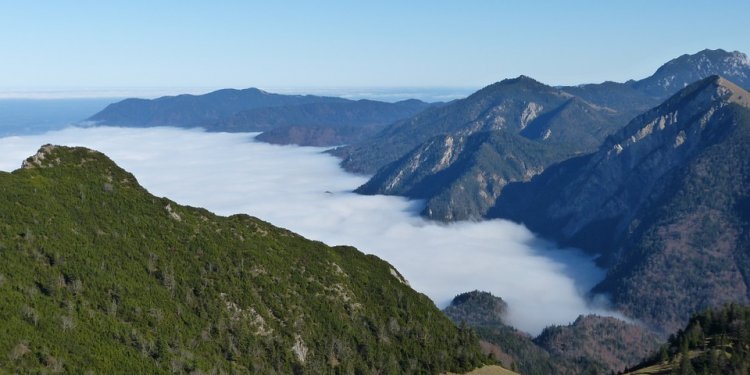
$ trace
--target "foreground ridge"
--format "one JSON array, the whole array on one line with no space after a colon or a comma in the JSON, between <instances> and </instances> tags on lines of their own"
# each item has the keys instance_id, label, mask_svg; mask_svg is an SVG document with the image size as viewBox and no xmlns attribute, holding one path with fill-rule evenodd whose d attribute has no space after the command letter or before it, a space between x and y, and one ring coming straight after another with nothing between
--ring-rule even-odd
<instances>
[{"instance_id":1,"label":"foreground ridge","mask_svg":"<svg viewBox=\"0 0 750 375\"><path fill-rule=\"evenodd\" d=\"M287 373L366 372L412 373L465 372L485 362L476 340L471 332L457 328L426 297L412 290L388 263L350 247L329 247L246 215L219 217L203 209L182 206L165 198L153 197L133 177L102 154L88 149L45 145L17 171L0 174L0 317L3 322L0 338L0 368L9 371L135 373L204 372L229 373Z\"/></svg>"}]
</instances>

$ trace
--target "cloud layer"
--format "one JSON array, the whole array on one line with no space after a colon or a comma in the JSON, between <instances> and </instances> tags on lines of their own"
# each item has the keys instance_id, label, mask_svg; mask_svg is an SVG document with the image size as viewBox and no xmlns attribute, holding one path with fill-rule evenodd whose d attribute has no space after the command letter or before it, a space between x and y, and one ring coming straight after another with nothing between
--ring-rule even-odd
<instances>
[{"instance_id":1,"label":"cloud layer","mask_svg":"<svg viewBox=\"0 0 750 375\"><path fill-rule=\"evenodd\" d=\"M201 131L170 128L135 129L102 127L89 129L71 128L41 135L0 138L0 170L10 171L19 167L22 160L36 152L40 145L48 143L89 147L104 152L122 167L134 174L141 184L153 194L168 197L182 204L204 207L218 214L246 213L331 245L348 244L387 260L399 270L416 290L425 293L442 309L458 293L476 289L488 291L506 300L510 306L509 320L517 327L534 335L550 324L568 324L580 314L606 312L588 305L582 295L603 277L603 271L594 266L591 259L576 251L555 249L553 245L537 238L524 227L507 221L496 220L477 223L440 224L426 221L416 215L421 202L383 196L360 196L351 193L365 178L344 173L338 166L336 159L322 153L320 148L271 145L255 142L252 134L205 133Z\"/></svg>"}]
</instances>

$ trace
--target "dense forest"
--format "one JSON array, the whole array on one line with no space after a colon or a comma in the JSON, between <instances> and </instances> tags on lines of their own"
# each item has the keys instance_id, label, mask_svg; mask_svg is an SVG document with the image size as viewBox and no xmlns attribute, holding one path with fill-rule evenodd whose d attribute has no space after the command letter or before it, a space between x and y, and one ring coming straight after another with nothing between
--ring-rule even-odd
<instances>
[{"instance_id":1,"label":"dense forest","mask_svg":"<svg viewBox=\"0 0 750 375\"><path fill-rule=\"evenodd\" d=\"M629 374L679 374L683 375L720 374L748 374L750 370L750 307L731 304L723 308L707 310L692 317L686 328L671 336L668 342L650 359L629 372Z\"/></svg>"}]
</instances>

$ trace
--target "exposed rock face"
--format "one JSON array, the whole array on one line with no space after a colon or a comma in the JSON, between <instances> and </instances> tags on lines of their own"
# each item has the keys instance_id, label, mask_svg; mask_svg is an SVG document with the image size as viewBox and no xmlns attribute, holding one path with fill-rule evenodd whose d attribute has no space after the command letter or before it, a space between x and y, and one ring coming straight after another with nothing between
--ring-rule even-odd
<instances>
[{"instance_id":1,"label":"exposed rock face","mask_svg":"<svg viewBox=\"0 0 750 375\"><path fill-rule=\"evenodd\" d=\"M538 103L530 102L522 112L520 120L521 120L520 127L521 130L525 129L528 124L532 121L537 118L537 116L543 111L543 106L536 104Z\"/></svg>"},{"instance_id":2,"label":"exposed rock face","mask_svg":"<svg viewBox=\"0 0 750 375\"><path fill-rule=\"evenodd\" d=\"M165 207L165 209L169 216L173 219L179 221L181 221L181 216L176 212L174 210L169 203Z\"/></svg>"},{"instance_id":3,"label":"exposed rock face","mask_svg":"<svg viewBox=\"0 0 750 375\"><path fill-rule=\"evenodd\" d=\"M620 131L607 139L596 153L572 159L551 167L528 183L508 185L489 215L523 222L533 230L569 245L579 246L593 253L602 254L601 262L611 268L606 280L596 290L612 294L615 303L627 313L666 331L680 328L693 311L731 301L747 301L746 276L750 270L745 263L747 248L747 215L738 210L737 205L747 201L750 188L750 161L747 156L750 142L749 93L726 79L714 76L688 86L660 106L638 117Z\"/></svg>"},{"instance_id":4,"label":"exposed rock face","mask_svg":"<svg viewBox=\"0 0 750 375\"><path fill-rule=\"evenodd\" d=\"M49 163L54 163L55 161L47 160L47 156L53 152L56 146L49 144L45 144L40 148L36 154L29 157L22 162L22 168L24 169L39 168L49 166ZM59 159L57 161L59 164Z\"/></svg>"},{"instance_id":5,"label":"exposed rock face","mask_svg":"<svg viewBox=\"0 0 750 375\"><path fill-rule=\"evenodd\" d=\"M494 203L507 183L514 181L526 181L549 165L570 156L572 152L567 153L558 148L538 143L507 131L497 130L477 133L466 136L450 135L438 136L426 142L399 160L380 170L370 181L355 191L362 194L402 195L427 201L422 214L427 217L441 221L464 220L479 220Z\"/></svg>"},{"instance_id":6,"label":"exposed rock face","mask_svg":"<svg viewBox=\"0 0 750 375\"><path fill-rule=\"evenodd\" d=\"M295 337L295 343L292 348L293 353L299 362L304 364L308 353L308 350L302 338L298 334Z\"/></svg>"}]
</instances>

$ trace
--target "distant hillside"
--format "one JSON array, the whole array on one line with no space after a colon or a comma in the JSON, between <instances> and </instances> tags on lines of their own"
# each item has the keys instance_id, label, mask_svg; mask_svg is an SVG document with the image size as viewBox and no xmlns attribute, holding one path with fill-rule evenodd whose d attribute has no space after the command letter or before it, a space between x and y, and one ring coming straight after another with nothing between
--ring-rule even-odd
<instances>
[{"instance_id":1,"label":"distant hillside","mask_svg":"<svg viewBox=\"0 0 750 375\"><path fill-rule=\"evenodd\" d=\"M320 146L338 145L357 142L368 138L387 125L396 121L413 116L432 105L421 101L412 99L394 103L365 100L325 103L314 103L277 107L267 107L238 112L206 128L210 130L225 131L260 131L265 132L257 138L266 142L272 143Z\"/></svg>"},{"instance_id":2,"label":"distant hillside","mask_svg":"<svg viewBox=\"0 0 750 375\"><path fill-rule=\"evenodd\" d=\"M338 149L332 153L343 158L342 165L347 170L363 173L372 173L387 164L397 160L421 144L439 135L467 136L480 131L503 130L513 133L520 133L525 137L542 143L572 145L579 151L594 150L604 137L617 129L617 117L614 111L593 106L559 89L545 85L525 76L508 79L486 87L464 99L454 101L443 106L425 111L411 118L390 125L373 138L359 144ZM570 120L576 121L577 126L571 125Z\"/></svg>"},{"instance_id":3,"label":"distant hillside","mask_svg":"<svg viewBox=\"0 0 750 375\"><path fill-rule=\"evenodd\" d=\"M456 296L444 312L452 321L459 325L465 325L475 330L480 335L482 349L505 366L526 375L561 373L565 370L572 370L563 364L556 361L543 349L537 346L530 335L517 330L504 322L507 305L502 299L485 292L473 291Z\"/></svg>"},{"instance_id":4,"label":"distant hillside","mask_svg":"<svg viewBox=\"0 0 750 375\"><path fill-rule=\"evenodd\" d=\"M526 224L530 229L555 240L602 255L600 262L610 268L607 277L595 290L610 294L616 306L628 315L669 332L681 327L693 312L730 302L748 301L748 287L746 275L750 274L750 262L748 256L750 225L750 157L750 93L723 78L713 76L686 87L661 105L638 117L606 141L597 152L569 160L549 168L529 182L508 185L488 216L508 218Z\"/></svg>"},{"instance_id":5,"label":"distant hillside","mask_svg":"<svg viewBox=\"0 0 750 375\"><path fill-rule=\"evenodd\" d=\"M0 373L254 373L258 374L329 373L416 373L465 372L485 362L473 333L455 327L427 297L412 290L388 263L348 247L329 247L245 215L219 217L203 209L181 206L167 199L151 196L132 176L103 155L89 149L46 146L23 163L23 168L10 173L0 172L0 324Z\"/></svg>"},{"instance_id":6,"label":"distant hillside","mask_svg":"<svg viewBox=\"0 0 750 375\"><path fill-rule=\"evenodd\" d=\"M506 366L526 375L608 373L622 370L637 363L658 348L661 341L658 336L641 327L614 318L593 316L579 317L573 324L566 326L554 326L546 328L539 337L533 338L509 326L504 322L507 306L503 300L488 293L475 291L458 295L444 311L454 322L474 328L480 337L483 350L498 360Z\"/></svg>"},{"instance_id":7,"label":"distant hillside","mask_svg":"<svg viewBox=\"0 0 750 375\"><path fill-rule=\"evenodd\" d=\"M560 89L566 92L589 102L593 104L618 111L621 123L624 124L639 114L657 105L669 96L669 94L662 98L656 98L645 93L633 87L634 81L629 81L624 83L608 81L603 83L561 87Z\"/></svg>"},{"instance_id":8,"label":"distant hillside","mask_svg":"<svg viewBox=\"0 0 750 375\"><path fill-rule=\"evenodd\" d=\"M145 99L128 99L109 105L103 110L92 116L88 120L116 126L167 126L190 127L207 127L239 112L258 108L277 107L315 103L342 103L348 100L340 98L305 95L284 95L269 93L255 88L243 89L245 90L225 89L216 91L202 95L190 95L166 96L151 100Z\"/></svg>"},{"instance_id":9,"label":"distant hillside","mask_svg":"<svg viewBox=\"0 0 750 375\"><path fill-rule=\"evenodd\" d=\"M306 95L279 95L251 88L243 90L225 89L202 95L189 95L169 96L151 100L139 99L128 99L112 104L87 120L108 125L131 126L157 126L202 127L209 131L238 132L268 132L257 139L271 143L328 146L352 143L366 138L392 122L415 115L431 105L418 100L409 100L393 103L364 100L353 101L341 98Z\"/></svg>"}]
</instances>

